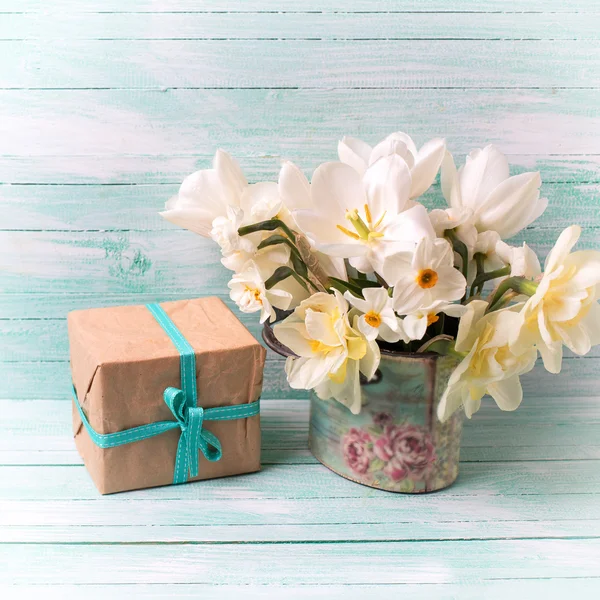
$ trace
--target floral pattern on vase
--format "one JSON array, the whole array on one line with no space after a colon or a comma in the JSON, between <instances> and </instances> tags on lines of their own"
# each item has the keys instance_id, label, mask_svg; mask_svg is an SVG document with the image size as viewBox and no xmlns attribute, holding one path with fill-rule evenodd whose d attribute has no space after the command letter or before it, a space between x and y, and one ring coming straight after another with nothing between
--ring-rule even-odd
<instances>
[{"instance_id":1,"label":"floral pattern on vase","mask_svg":"<svg viewBox=\"0 0 600 600\"><path fill-rule=\"evenodd\" d=\"M381 378L376 382L362 386L363 406L360 414L355 415L338 402L320 400L314 393L311 397L310 447L317 459L340 475L369 486L396 492L415 493L432 491L449 486L457 477L463 415L456 413L444 424L438 420L435 411L453 364L445 358L402 356L382 356L380 367Z\"/></svg>"}]
</instances>

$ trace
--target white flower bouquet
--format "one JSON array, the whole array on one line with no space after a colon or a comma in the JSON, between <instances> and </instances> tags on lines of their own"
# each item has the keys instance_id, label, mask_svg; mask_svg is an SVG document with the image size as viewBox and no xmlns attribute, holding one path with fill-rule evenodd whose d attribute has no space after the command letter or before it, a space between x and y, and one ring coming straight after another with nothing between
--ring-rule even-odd
<instances>
[{"instance_id":1,"label":"white flower bouquet","mask_svg":"<svg viewBox=\"0 0 600 600\"><path fill-rule=\"evenodd\" d=\"M563 344L581 356L600 341L600 251L571 251L581 232L575 224L562 232L546 260L543 273L537 255L525 244L515 247L504 242L532 223L545 209L548 201L540 196L541 179L537 171L510 176L507 158L492 145L472 151L458 171L443 139L435 138L418 149L407 133L393 133L374 147L348 136L338 143L339 162L326 162L316 169L310 183L298 167L285 161L276 182L248 183L237 163L224 151L217 151L212 169L198 171L185 178L177 196L168 201L162 216L173 223L216 241L223 252L222 264L234 273L229 283L231 297L243 312L260 312L260 322L276 320L276 309L293 312L274 326L275 337L295 354L286 360L287 378L292 389L313 389L321 399L335 398L357 414L361 408L360 374L369 381L378 369L381 347L402 352L434 352L456 356L457 364L437 409L441 422L462 406L468 418L478 410L483 395L490 394L502 410L515 410L523 399L519 376L533 369L539 351L548 372L560 372ZM441 190L449 208L429 210L419 200L432 184L441 168Z\"/></svg>"}]
</instances>

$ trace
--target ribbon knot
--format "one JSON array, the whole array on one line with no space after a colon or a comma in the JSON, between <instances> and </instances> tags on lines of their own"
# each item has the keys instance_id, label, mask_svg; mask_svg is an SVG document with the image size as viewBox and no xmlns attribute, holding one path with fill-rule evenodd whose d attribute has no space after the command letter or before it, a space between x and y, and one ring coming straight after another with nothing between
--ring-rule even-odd
<instances>
[{"instance_id":1,"label":"ribbon knot","mask_svg":"<svg viewBox=\"0 0 600 600\"><path fill-rule=\"evenodd\" d=\"M191 478L198 476L199 470L199 451L203 454L206 459L212 462L220 460L222 453L222 448L219 439L209 431L203 429L204 408L195 406L189 406L184 393L181 389L170 387L164 391L164 400L176 419L181 430L181 434L177 451L173 483L185 483L188 479L188 471Z\"/></svg>"}]
</instances>

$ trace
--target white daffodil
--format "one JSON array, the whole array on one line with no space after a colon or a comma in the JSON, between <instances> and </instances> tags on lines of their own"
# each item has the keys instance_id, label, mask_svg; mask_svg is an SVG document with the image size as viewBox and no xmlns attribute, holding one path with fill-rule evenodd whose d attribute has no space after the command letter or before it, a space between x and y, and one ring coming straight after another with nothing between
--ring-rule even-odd
<instances>
[{"instance_id":1,"label":"white daffodil","mask_svg":"<svg viewBox=\"0 0 600 600\"><path fill-rule=\"evenodd\" d=\"M438 416L441 421L445 421L462 405L468 418L479 409L482 397L486 394L491 395L502 410L515 410L521 402L523 394L519 376L532 370L538 354L532 346L521 355L514 354L509 347L509 340L512 333L518 326L519 315L511 308L484 315L489 303L475 299L466 306L466 311L460 321L454 350L465 356L453 372L438 406Z\"/></svg>"},{"instance_id":2,"label":"white daffodil","mask_svg":"<svg viewBox=\"0 0 600 600\"><path fill-rule=\"evenodd\" d=\"M228 284L231 299L236 303L242 312L246 313L261 312L260 323L265 323L269 318L272 322L276 316L274 308L285 310L289 309L294 299L294 294L298 299L299 293L296 289L296 294L285 287L294 284L287 279L268 290L266 289L264 275L255 261L249 261L242 272L235 274ZM300 285L296 284L301 291Z\"/></svg>"},{"instance_id":3,"label":"white daffodil","mask_svg":"<svg viewBox=\"0 0 600 600\"><path fill-rule=\"evenodd\" d=\"M446 147L445 140L440 138L433 139L426 143L418 151L410 136L402 132L397 132L391 134L373 148L365 142L346 135L338 144L338 155L340 160L353 168L362 176L371 165L375 163L378 159L392 155L400 156L407 165L411 175L411 186L409 195L411 199L421 196L433 183L445 154Z\"/></svg>"},{"instance_id":4,"label":"white daffodil","mask_svg":"<svg viewBox=\"0 0 600 600\"><path fill-rule=\"evenodd\" d=\"M518 276L533 279L541 274L540 262L535 252L525 243L521 246L516 247L510 246L501 240L496 243L495 251L497 256L506 264L511 266L510 276Z\"/></svg>"},{"instance_id":5,"label":"white daffodil","mask_svg":"<svg viewBox=\"0 0 600 600\"><path fill-rule=\"evenodd\" d=\"M425 235L434 235L426 210L423 206L417 205L405 210L409 204L410 173L406 164L397 154L379 159L367 170L362 178L355 170L343 163L325 163L316 169L311 186L311 208L292 211L297 224L318 250L331 256L350 259L350 264L361 272L370 272L380 269L385 255L395 250L413 248L415 243Z\"/></svg>"},{"instance_id":6,"label":"white daffodil","mask_svg":"<svg viewBox=\"0 0 600 600\"><path fill-rule=\"evenodd\" d=\"M238 207L232 206L226 206L226 216L218 216L213 221L210 236L220 247L223 255L226 257L238 252L254 253L256 249L256 242L249 236L240 236L237 231L242 225L244 217L244 211Z\"/></svg>"},{"instance_id":7,"label":"white daffodil","mask_svg":"<svg viewBox=\"0 0 600 600\"><path fill-rule=\"evenodd\" d=\"M589 250L569 253L578 240L581 232L580 227L573 225L563 231L547 257L543 275L533 294L527 301L519 315L519 325L511 344L511 349L517 353L528 352L533 345L540 351L545 367L549 372L558 373L561 368L563 343L575 354L582 355L588 353L592 346L600 343L600 307L598 303L600 296L600 252Z\"/></svg>"},{"instance_id":8,"label":"white daffodil","mask_svg":"<svg viewBox=\"0 0 600 600\"><path fill-rule=\"evenodd\" d=\"M348 340L358 347L358 351L354 351L353 356L349 355L345 365L335 374L326 378L313 389L320 399L325 400L332 398L345 405L356 415L360 412L362 404L362 395L360 385L360 372L369 380L375 375L380 359L380 351L375 341L369 341L359 335L357 328L359 316L355 315L353 326L350 331L358 337L349 336Z\"/></svg>"},{"instance_id":9,"label":"white daffodil","mask_svg":"<svg viewBox=\"0 0 600 600\"><path fill-rule=\"evenodd\" d=\"M408 315L433 305L439 301L451 302L460 299L464 295L466 287L466 281L464 277L454 266L454 255L452 247L445 239L425 237L418 243L414 253L400 252L386 258L383 269L383 275L387 282L394 287L393 298L393 308L400 315Z\"/></svg>"},{"instance_id":10,"label":"white daffodil","mask_svg":"<svg viewBox=\"0 0 600 600\"><path fill-rule=\"evenodd\" d=\"M367 340L358 330L350 326L348 318L348 303L337 290L334 295L320 292L303 301L293 314L273 328L278 340L296 354L296 357L289 357L286 362L286 373L290 386L295 389L315 389L322 398L334 397L345 404L355 413L360 412L361 402L360 386L357 382L360 371L369 379L373 376L379 363L380 355L376 342Z\"/></svg>"},{"instance_id":11,"label":"white daffodil","mask_svg":"<svg viewBox=\"0 0 600 600\"><path fill-rule=\"evenodd\" d=\"M541 215L547 206L547 200L540 197L541 178L538 172L529 172L510 177L508 160L493 144L481 149L473 150L468 156L464 165L457 171L452 155L448 152L442 163L441 172L442 191L450 207L458 209L467 208L473 212L473 223L479 232L491 230L497 232L502 239L510 238L531 223Z\"/></svg>"},{"instance_id":12,"label":"white daffodil","mask_svg":"<svg viewBox=\"0 0 600 600\"><path fill-rule=\"evenodd\" d=\"M206 237L210 237L214 219L219 217L228 218L227 206L239 207L242 195L249 184L236 161L228 154L222 150L217 150L213 162L213 169L200 170L186 177L180 187L178 194L169 200L166 204L166 210L160 213L165 219L179 226Z\"/></svg>"},{"instance_id":13,"label":"white daffodil","mask_svg":"<svg viewBox=\"0 0 600 600\"><path fill-rule=\"evenodd\" d=\"M380 338L387 342L394 343L402 339L406 342L410 341L404 334L401 320L396 315L392 306L392 300L385 288L364 288L363 293L364 299L355 296L349 292L345 292L344 296L350 305L363 313L358 317L356 326L366 339L370 341Z\"/></svg>"},{"instance_id":14,"label":"white daffodil","mask_svg":"<svg viewBox=\"0 0 600 600\"><path fill-rule=\"evenodd\" d=\"M430 306L420 308L402 318L403 329L408 339L404 341L417 340L421 340L424 336L428 327L438 321L440 317L438 316L441 312L452 317L461 317L466 310L466 306L460 304L447 302L439 299Z\"/></svg>"}]
</instances>

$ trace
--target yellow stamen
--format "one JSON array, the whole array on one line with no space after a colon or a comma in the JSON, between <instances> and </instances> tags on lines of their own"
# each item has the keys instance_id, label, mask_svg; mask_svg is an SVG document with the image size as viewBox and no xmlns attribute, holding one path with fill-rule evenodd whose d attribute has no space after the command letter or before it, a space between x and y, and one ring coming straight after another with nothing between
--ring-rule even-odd
<instances>
[{"instance_id":1,"label":"yellow stamen","mask_svg":"<svg viewBox=\"0 0 600 600\"><path fill-rule=\"evenodd\" d=\"M370 231L370 229L360 216L358 213L357 209L347 210L345 216L352 224L354 228L358 234L360 238L366 240Z\"/></svg>"},{"instance_id":2,"label":"yellow stamen","mask_svg":"<svg viewBox=\"0 0 600 600\"><path fill-rule=\"evenodd\" d=\"M427 317L427 326L429 326L435 323L439 320L439 317L437 315L433 314L428 314Z\"/></svg>"},{"instance_id":3,"label":"yellow stamen","mask_svg":"<svg viewBox=\"0 0 600 600\"><path fill-rule=\"evenodd\" d=\"M370 311L364 315L366 323L372 327L377 328L381 325L381 318L379 314L372 311Z\"/></svg>"},{"instance_id":4,"label":"yellow stamen","mask_svg":"<svg viewBox=\"0 0 600 600\"><path fill-rule=\"evenodd\" d=\"M425 269L418 272L416 279L416 281L419 286L424 289L428 289L434 287L438 280L438 276L436 272L430 269Z\"/></svg>"},{"instance_id":5,"label":"yellow stamen","mask_svg":"<svg viewBox=\"0 0 600 600\"><path fill-rule=\"evenodd\" d=\"M370 241L373 239L384 237L384 235L382 232L370 231L368 235L368 241Z\"/></svg>"},{"instance_id":6,"label":"yellow stamen","mask_svg":"<svg viewBox=\"0 0 600 600\"><path fill-rule=\"evenodd\" d=\"M253 296L254 300L262 304L261 292L257 289L251 288L247 286L246 287L246 292Z\"/></svg>"},{"instance_id":7,"label":"yellow stamen","mask_svg":"<svg viewBox=\"0 0 600 600\"><path fill-rule=\"evenodd\" d=\"M367 223L370 225L372 225L372 218L369 206L367 205L369 204L365 204L364 207Z\"/></svg>"},{"instance_id":8,"label":"yellow stamen","mask_svg":"<svg viewBox=\"0 0 600 600\"><path fill-rule=\"evenodd\" d=\"M344 227L340 225L335 226L346 235L356 240L358 240L361 238L355 233L350 231Z\"/></svg>"},{"instance_id":9,"label":"yellow stamen","mask_svg":"<svg viewBox=\"0 0 600 600\"><path fill-rule=\"evenodd\" d=\"M378 221L372 226L374 230L375 229L379 226L385 217L387 211L384 211L380 218L379 217Z\"/></svg>"},{"instance_id":10,"label":"yellow stamen","mask_svg":"<svg viewBox=\"0 0 600 600\"><path fill-rule=\"evenodd\" d=\"M316 354L321 353L326 354L331 351L331 347L325 344L318 340L310 340L309 345L310 343L311 351Z\"/></svg>"}]
</instances>

